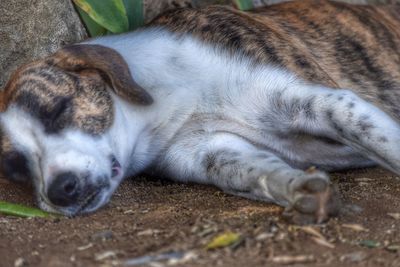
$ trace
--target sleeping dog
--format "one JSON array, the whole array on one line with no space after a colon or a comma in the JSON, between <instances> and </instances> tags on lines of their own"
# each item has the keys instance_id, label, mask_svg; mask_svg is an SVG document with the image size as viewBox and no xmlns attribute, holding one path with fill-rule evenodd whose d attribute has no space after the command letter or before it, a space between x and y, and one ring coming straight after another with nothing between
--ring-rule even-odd
<instances>
[{"instance_id":1,"label":"sleeping dog","mask_svg":"<svg viewBox=\"0 0 400 267\"><path fill-rule=\"evenodd\" d=\"M400 175L400 6L356 6L335 2L306 0L274 5L246 13L222 6L213 6L202 9L177 9L161 15L146 27L135 32L98 38L63 48L48 57L23 66L14 73L1 94L1 165L4 176L19 182L30 181L34 184L39 205L42 209L71 216L95 211L107 203L123 178L147 171L179 181L212 184L231 194L275 203L286 207L285 216L297 223L319 223L336 214L340 206L340 197L333 188L325 171L380 165ZM319 170L306 170L313 165Z\"/></svg>"}]
</instances>

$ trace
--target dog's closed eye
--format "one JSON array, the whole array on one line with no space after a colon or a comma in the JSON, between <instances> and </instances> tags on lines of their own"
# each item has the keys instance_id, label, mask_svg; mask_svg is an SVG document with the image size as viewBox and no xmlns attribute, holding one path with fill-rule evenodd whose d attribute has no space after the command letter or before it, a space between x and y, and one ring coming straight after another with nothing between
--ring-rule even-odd
<instances>
[{"instance_id":1,"label":"dog's closed eye","mask_svg":"<svg viewBox=\"0 0 400 267\"><path fill-rule=\"evenodd\" d=\"M65 111L70 108L71 103L71 99L68 97L59 97L55 102L55 104L51 112L51 120L54 121L55 121L61 117Z\"/></svg>"},{"instance_id":2,"label":"dog's closed eye","mask_svg":"<svg viewBox=\"0 0 400 267\"><path fill-rule=\"evenodd\" d=\"M69 118L72 111L72 102L70 97L59 97L55 99L54 104L52 107L48 112L48 116L45 123L47 133L48 132L56 132L60 130L68 125Z\"/></svg>"}]
</instances>

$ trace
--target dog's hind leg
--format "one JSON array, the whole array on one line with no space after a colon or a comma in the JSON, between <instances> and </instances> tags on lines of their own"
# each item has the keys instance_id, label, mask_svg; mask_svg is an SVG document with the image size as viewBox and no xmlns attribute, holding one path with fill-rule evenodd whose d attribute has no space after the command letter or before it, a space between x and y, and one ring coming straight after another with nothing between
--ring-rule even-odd
<instances>
[{"instance_id":1,"label":"dog's hind leg","mask_svg":"<svg viewBox=\"0 0 400 267\"><path fill-rule=\"evenodd\" d=\"M206 183L215 185L227 192L244 197L277 203L287 208L285 213L293 222L301 224L310 223L319 223L334 215L338 212L340 202L339 197L332 188L328 177L325 173L317 171L307 172L291 167L273 153L263 150L251 144L241 137L230 133L216 133L196 138L180 138L180 142L172 146L167 153L163 164L164 170L168 171L171 177L179 180Z\"/></svg>"},{"instance_id":2,"label":"dog's hind leg","mask_svg":"<svg viewBox=\"0 0 400 267\"><path fill-rule=\"evenodd\" d=\"M277 125L285 130L287 134L299 132L317 136L324 136L340 142L353 148L361 154L389 169L400 174L400 126L396 121L377 107L362 99L352 92L348 90L340 90L317 86L301 85L292 90L287 89L272 97L271 96L269 109L274 109L274 114L280 114L269 120L275 120Z\"/></svg>"}]
</instances>

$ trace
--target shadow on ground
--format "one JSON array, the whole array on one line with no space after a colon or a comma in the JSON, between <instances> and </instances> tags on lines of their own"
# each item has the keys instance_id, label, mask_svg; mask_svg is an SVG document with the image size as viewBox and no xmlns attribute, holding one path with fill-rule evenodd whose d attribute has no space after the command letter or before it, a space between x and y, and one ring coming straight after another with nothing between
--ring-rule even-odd
<instances>
[{"instance_id":1,"label":"shadow on ground","mask_svg":"<svg viewBox=\"0 0 400 267\"><path fill-rule=\"evenodd\" d=\"M39 219L28 219L0 216L0 266L59 266L120 266L125 260L148 255L159 255L166 252L185 253L186 257L180 260L156 261L159 266L280 266L284 262L298 266L400 266L400 179L389 172L378 168L332 174L347 206L342 215L324 225L302 228L288 224L281 219L280 214L282 210L276 206L228 195L212 187L201 185L181 184L153 179L144 179L126 180L109 205L93 215L75 218ZM24 204L33 205L32 195L29 189L19 187L0 178L0 199ZM204 250L205 245L216 236L226 232L234 232L241 235L241 241L232 246L214 250Z\"/></svg>"}]
</instances>

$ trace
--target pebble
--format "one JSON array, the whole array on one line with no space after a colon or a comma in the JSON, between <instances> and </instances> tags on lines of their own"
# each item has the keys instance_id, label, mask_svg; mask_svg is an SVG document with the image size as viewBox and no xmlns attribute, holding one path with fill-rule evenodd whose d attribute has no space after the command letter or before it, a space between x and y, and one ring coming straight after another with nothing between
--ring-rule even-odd
<instances>
[{"instance_id":1,"label":"pebble","mask_svg":"<svg viewBox=\"0 0 400 267\"><path fill-rule=\"evenodd\" d=\"M274 238L274 234L272 233L262 233L258 235L257 235L255 239L258 241L261 241L272 238L273 236Z\"/></svg>"},{"instance_id":2,"label":"pebble","mask_svg":"<svg viewBox=\"0 0 400 267\"><path fill-rule=\"evenodd\" d=\"M363 210L363 208L357 205L353 204L349 204L344 207L344 212L350 214L358 214L362 212Z\"/></svg>"},{"instance_id":3,"label":"pebble","mask_svg":"<svg viewBox=\"0 0 400 267\"><path fill-rule=\"evenodd\" d=\"M111 258L115 258L117 256L117 252L113 251L106 251L104 252L95 254L95 260L98 261L103 261L103 260Z\"/></svg>"},{"instance_id":4,"label":"pebble","mask_svg":"<svg viewBox=\"0 0 400 267\"><path fill-rule=\"evenodd\" d=\"M127 210L122 213L124 214L133 214L136 212L132 210Z\"/></svg>"},{"instance_id":5,"label":"pebble","mask_svg":"<svg viewBox=\"0 0 400 267\"><path fill-rule=\"evenodd\" d=\"M40 255L38 251L32 251L31 255L32 254L34 256L39 256Z\"/></svg>"},{"instance_id":6,"label":"pebble","mask_svg":"<svg viewBox=\"0 0 400 267\"><path fill-rule=\"evenodd\" d=\"M91 240L94 241L104 241L111 240L113 237L113 232L110 230L105 230L107 231L102 231L94 234L91 236Z\"/></svg>"},{"instance_id":7,"label":"pebble","mask_svg":"<svg viewBox=\"0 0 400 267\"><path fill-rule=\"evenodd\" d=\"M90 243L89 244L82 246L81 246L76 249L79 251L83 251L88 249L94 246L92 245L94 244Z\"/></svg>"},{"instance_id":8,"label":"pebble","mask_svg":"<svg viewBox=\"0 0 400 267\"><path fill-rule=\"evenodd\" d=\"M28 264L26 260L24 258L20 257L21 258L17 258L14 263L14 267L20 267L27 266Z\"/></svg>"},{"instance_id":9,"label":"pebble","mask_svg":"<svg viewBox=\"0 0 400 267\"><path fill-rule=\"evenodd\" d=\"M345 262L350 262L354 263L363 261L364 260L368 257L368 254L366 252L362 251L355 251L357 252L348 253L350 254L345 254L340 257L340 261Z\"/></svg>"},{"instance_id":10,"label":"pebble","mask_svg":"<svg viewBox=\"0 0 400 267\"><path fill-rule=\"evenodd\" d=\"M161 231L157 229L146 229L148 230L144 230L137 233L137 236L150 236L155 235L161 233Z\"/></svg>"}]
</instances>

